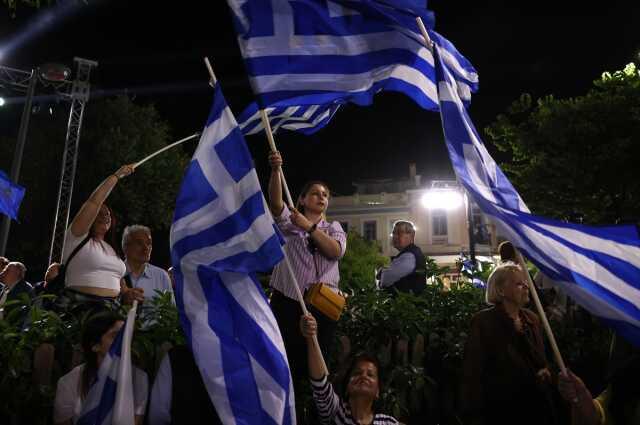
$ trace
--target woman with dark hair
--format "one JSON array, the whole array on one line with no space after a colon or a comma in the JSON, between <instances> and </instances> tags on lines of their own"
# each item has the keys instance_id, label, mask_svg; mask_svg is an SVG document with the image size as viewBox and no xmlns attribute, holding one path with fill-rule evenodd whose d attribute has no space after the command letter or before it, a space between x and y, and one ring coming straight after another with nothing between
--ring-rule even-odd
<instances>
[{"instance_id":1,"label":"woman with dark hair","mask_svg":"<svg viewBox=\"0 0 640 425\"><path fill-rule=\"evenodd\" d=\"M476 313L471 320L471 331L466 343L463 367L462 412L467 424L518 424L523 425L558 424L558 417L555 407L553 389L550 384L551 378L545 355L540 321L536 314L525 308L529 301L529 293L526 272L517 264L508 261L496 267L488 278L485 300L494 307Z\"/></svg>"},{"instance_id":2,"label":"woman with dark hair","mask_svg":"<svg viewBox=\"0 0 640 425\"><path fill-rule=\"evenodd\" d=\"M301 316L300 325L301 331L307 343L309 376L311 381L314 401L322 424L350 425L363 424L379 425L399 423L395 418L375 411L375 405L380 396L381 390L381 381L379 364L375 357L364 354L355 357L345 377L343 387L343 398L339 397L324 372L321 355L313 342L313 338L317 333L317 323L312 315Z\"/></svg>"},{"instance_id":3,"label":"woman with dark hair","mask_svg":"<svg viewBox=\"0 0 640 425\"><path fill-rule=\"evenodd\" d=\"M115 312L105 311L95 315L88 319L82 330L81 341L85 363L75 367L72 371L60 378L57 385L54 407L54 424L59 425L69 425L76 422L82 410L83 404L97 375L101 363L107 354L114 340L124 323L123 318ZM148 397L148 379L146 373L133 366L134 404L136 425L141 425Z\"/></svg>"},{"instance_id":4,"label":"woman with dark hair","mask_svg":"<svg viewBox=\"0 0 640 425\"><path fill-rule=\"evenodd\" d=\"M280 175L282 160L279 152L272 152L268 158L272 170L269 185L269 198L271 211L279 228L286 239L285 249L302 295L312 284L321 282L332 291L338 292L339 276L338 260L344 255L346 248L346 235L339 222L328 222L325 217L329 202L330 193L326 184L318 181L308 182L303 188L297 200L297 206L291 211L284 203L282 197L282 183ZM273 290L270 301L271 308L278 323L284 342L294 383L298 383L299 379L306 376L306 344L299 332L298 323L302 312L294 285L295 285L283 260L274 268L271 278L270 285ZM318 339L323 353L328 357L337 322L311 307L310 309L318 319L319 324Z\"/></svg>"},{"instance_id":5,"label":"woman with dark hair","mask_svg":"<svg viewBox=\"0 0 640 425\"><path fill-rule=\"evenodd\" d=\"M122 278L126 271L126 266L115 251L115 218L111 210L104 202L119 180L133 173L134 169L132 165L124 165L101 183L84 203L66 231L63 255L63 263L67 264L64 296L62 303L68 303L72 309L87 310L99 310L106 307L116 307L121 296L126 303L135 299L142 301L141 289L128 289ZM71 261L68 260L74 254Z\"/></svg>"}]
</instances>

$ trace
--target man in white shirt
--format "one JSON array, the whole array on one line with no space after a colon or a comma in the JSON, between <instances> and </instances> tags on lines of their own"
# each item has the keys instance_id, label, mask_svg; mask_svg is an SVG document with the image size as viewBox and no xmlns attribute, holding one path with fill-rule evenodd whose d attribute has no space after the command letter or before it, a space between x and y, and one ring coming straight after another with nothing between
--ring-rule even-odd
<instances>
[{"instance_id":1,"label":"man in white shirt","mask_svg":"<svg viewBox=\"0 0 640 425\"><path fill-rule=\"evenodd\" d=\"M152 250L152 238L150 228L140 225L132 225L126 227L123 232L122 241L122 248L125 255L126 270L125 281L134 288L139 288L144 290L144 297L147 301L157 296L157 291L166 292L171 293L173 299L173 292L170 280L166 271L149 263Z\"/></svg>"},{"instance_id":2,"label":"man in white shirt","mask_svg":"<svg viewBox=\"0 0 640 425\"><path fill-rule=\"evenodd\" d=\"M399 251L398 255L392 258L390 266L381 270L377 274L380 288L395 293L396 291L403 292L411 292L415 294L419 294L424 290L426 283L426 259L420 248L416 246L414 242L415 236L415 226L410 221L399 221L394 224L392 236L392 243L395 249Z\"/></svg>"}]
</instances>

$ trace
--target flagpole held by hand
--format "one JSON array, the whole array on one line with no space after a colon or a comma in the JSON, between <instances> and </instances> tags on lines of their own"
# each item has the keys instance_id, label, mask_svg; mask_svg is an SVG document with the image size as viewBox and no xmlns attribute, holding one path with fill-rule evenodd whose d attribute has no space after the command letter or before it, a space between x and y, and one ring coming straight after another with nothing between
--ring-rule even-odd
<instances>
[{"instance_id":1,"label":"flagpole held by hand","mask_svg":"<svg viewBox=\"0 0 640 425\"><path fill-rule=\"evenodd\" d=\"M201 135L197 132L187 137L177 141L169 145L162 148L139 161L134 164L133 167L135 169L142 164L159 154L178 145Z\"/></svg>"},{"instance_id":2,"label":"flagpole held by hand","mask_svg":"<svg viewBox=\"0 0 640 425\"><path fill-rule=\"evenodd\" d=\"M264 109L260 109L260 113L270 147L273 152L277 151L274 138L268 117ZM287 198L287 202L290 209L296 205L293 202L285 177L281 165L279 171L282 183L285 190L285 194Z\"/></svg>"},{"instance_id":3,"label":"flagpole held by hand","mask_svg":"<svg viewBox=\"0 0 640 425\"><path fill-rule=\"evenodd\" d=\"M513 245L513 250L515 253L515 259L522 269L527 278L528 286L539 316L541 320L546 334L549 340L556 361L562 374L566 375L566 366L558 347L555 337L551 328L546 314L542 306L534 284L529 273L522 255Z\"/></svg>"}]
</instances>

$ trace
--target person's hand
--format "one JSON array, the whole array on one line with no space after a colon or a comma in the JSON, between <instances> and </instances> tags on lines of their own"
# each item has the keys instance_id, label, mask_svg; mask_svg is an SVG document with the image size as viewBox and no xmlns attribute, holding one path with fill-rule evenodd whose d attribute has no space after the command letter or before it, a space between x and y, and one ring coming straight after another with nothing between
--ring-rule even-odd
<instances>
[{"instance_id":1,"label":"person's hand","mask_svg":"<svg viewBox=\"0 0 640 425\"><path fill-rule=\"evenodd\" d=\"M55 263L51 263L46 272L44 277L44 281L48 283L53 280L58 276L60 268L60 263L54 262Z\"/></svg>"},{"instance_id":2,"label":"person's hand","mask_svg":"<svg viewBox=\"0 0 640 425\"><path fill-rule=\"evenodd\" d=\"M559 373L558 386L558 390L563 399L567 401L576 404L579 400L579 395L586 390L585 384L578 376L574 375L571 371L567 369L567 374Z\"/></svg>"},{"instance_id":3,"label":"person's hand","mask_svg":"<svg viewBox=\"0 0 640 425\"><path fill-rule=\"evenodd\" d=\"M128 305L133 304L133 301L144 302L144 288L130 288L126 287L122 289L122 298L123 304Z\"/></svg>"},{"instance_id":4,"label":"person's hand","mask_svg":"<svg viewBox=\"0 0 640 425\"><path fill-rule=\"evenodd\" d=\"M131 174L135 171L134 164L128 164L120 167L114 174L118 179L121 179Z\"/></svg>"},{"instance_id":5,"label":"person's hand","mask_svg":"<svg viewBox=\"0 0 640 425\"><path fill-rule=\"evenodd\" d=\"M272 170L276 170L281 167L283 162L280 153L277 151L271 151L268 158L269 159L269 163L272 169Z\"/></svg>"},{"instance_id":6,"label":"person's hand","mask_svg":"<svg viewBox=\"0 0 640 425\"><path fill-rule=\"evenodd\" d=\"M548 368L542 368L544 369L540 369L537 373L536 376L538 383L543 384L547 384L551 383L552 377L551 378L551 373Z\"/></svg>"},{"instance_id":7,"label":"person's hand","mask_svg":"<svg viewBox=\"0 0 640 425\"><path fill-rule=\"evenodd\" d=\"M314 317L309 313L309 314L301 316L300 325L301 332L303 336L307 339L313 338L317 333L317 323Z\"/></svg>"},{"instance_id":8,"label":"person's hand","mask_svg":"<svg viewBox=\"0 0 640 425\"><path fill-rule=\"evenodd\" d=\"M292 223L298 227L305 231L307 231L312 227L312 223L301 213L296 209L294 207L291 212L291 216L290 218Z\"/></svg>"}]
</instances>

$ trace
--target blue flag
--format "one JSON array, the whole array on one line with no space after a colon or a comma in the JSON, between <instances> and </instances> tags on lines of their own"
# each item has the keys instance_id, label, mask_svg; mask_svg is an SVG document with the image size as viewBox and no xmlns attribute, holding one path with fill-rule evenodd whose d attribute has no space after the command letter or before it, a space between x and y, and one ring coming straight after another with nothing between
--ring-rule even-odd
<instances>
[{"instance_id":1,"label":"blue flag","mask_svg":"<svg viewBox=\"0 0 640 425\"><path fill-rule=\"evenodd\" d=\"M564 291L585 308L611 325L619 333L640 347L640 240L634 226L597 227L567 223L538 216L531 214L522 199L487 151L473 125L460 97L455 76L445 63L436 57L439 99L443 129L450 158L459 181L485 214L489 216L505 236L529 258L547 276L558 283ZM436 45L436 52L442 56L442 50Z\"/></svg>"},{"instance_id":2,"label":"blue flag","mask_svg":"<svg viewBox=\"0 0 640 425\"><path fill-rule=\"evenodd\" d=\"M252 424L295 424L294 394L286 354L279 329L254 272L269 270L283 258L282 241L265 201L247 146L218 84L215 89L213 105L199 144L185 175L177 200L171 232L171 252L176 284L176 300L183 328L210 397L223 423Z\"/></svg>"},{"instance_id":3,"label":"blue flag","mask_svg":"<svg viewBox=\"0 0 640 425\"><path fill-rule=\"evenodd\" d=\"M25 188L12 182L6 174L2 171L0 171L0 212L10 217L15 220L17 219L19 208L25 193Z\"/></svg>"},{"instance_id":4,"label":"blue flag","mask_svg":"<svg viewBox=\"0 0 640 425\"><path fill-rule=\"evenodd\" d=\"M438 103L432 52L426 48L415 18L420 16L427 27L433 27L433 14L424 7L426 2L414 0L227 0L232 10L240 47L253 89L259 99L240 118L243 127L250 124L246 121L259 108L273 107L282 109L276 118L282 121L289 107L314 106L317 114L329 117L324 120L315 120L316 116L309 114L310 126L281 127L309 133L327 124L339 105L348 102L364 105L372 104L375 93L382 91L395 91L407 95L424 109L438 111ZM432 40L440 44L445 52L443 58L454 71L462 97L466 102L478 86L478 78L474 68L446 39L433 32ZM306 108L294 110L296 114L305 113Z\"/></svg>"}]
</instances>

